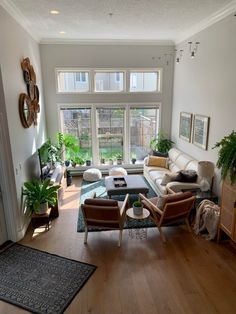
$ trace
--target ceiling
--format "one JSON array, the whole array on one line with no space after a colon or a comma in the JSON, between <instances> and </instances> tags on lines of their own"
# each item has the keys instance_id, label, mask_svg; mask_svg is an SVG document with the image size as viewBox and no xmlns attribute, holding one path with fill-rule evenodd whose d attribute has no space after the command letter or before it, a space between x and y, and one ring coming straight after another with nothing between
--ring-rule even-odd
<instances>
[{"instance_id":1,"label":"ceiling","mask_svg":"<svg viewBox=\"0 0 236 314\"><path fill-rule=\"evenodd\" d=\"M143 42L152 41L162 41L179 42L195 32L200 30L216 21L220 16L231 13L236 1L228 0L0 0L8 11L40 42L87 41L139 41ZM57 10L61 13L57 15L51 15L49 10ZM61 31L66 32L61 35Z\"/></svg>"}]
</instances>

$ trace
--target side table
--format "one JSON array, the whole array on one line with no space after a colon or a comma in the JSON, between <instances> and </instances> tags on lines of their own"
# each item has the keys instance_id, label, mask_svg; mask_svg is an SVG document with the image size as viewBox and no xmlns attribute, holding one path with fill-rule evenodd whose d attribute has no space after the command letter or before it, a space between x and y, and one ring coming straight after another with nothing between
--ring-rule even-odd
<instances>
[{"instance_id":1,"label":"side table","mask_svg":"<svg viewBox=\"0 0 236 314\"><path fill-rule=\"evenodd\" d=\"M39 214L33 213L31 217L33 219L31 220L33 229L35 229L41 226L45 225L45 231L48 230L49 230L51 221L50 212L51 214L51 208L48 208L47 212L44 214Z\"/></svg>"},{"instance_id":2,"label":"side table","mask_svg":"<svg viewBox=\"0 0 236 314\"><path fill-rule=\"evenodd\" d=\"M142 215L135 215L133 211L133 208L129 208L126 212L128 219L137 220L137 222L148 218L150 214L150 212L145 208L143 208L143 212ZM129 235L133 240L133 238L140 239L146 239L147 237L147 228L138 228L134 229L132 228L130 229L129 230Z\"/></svg>"}]
</instances>

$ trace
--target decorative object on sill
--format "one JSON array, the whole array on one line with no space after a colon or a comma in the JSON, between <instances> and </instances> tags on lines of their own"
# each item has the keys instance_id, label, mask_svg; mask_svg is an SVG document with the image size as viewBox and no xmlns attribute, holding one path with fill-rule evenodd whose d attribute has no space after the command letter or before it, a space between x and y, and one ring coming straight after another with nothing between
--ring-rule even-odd
<instances>
[{"instance_id":1,"label":"decorative object on sill","mask_svg":"<svg viewBox=\"0 0 236 314\"><path fill-rule=\"evenodd\" d=\"M117 165L122 165L122 154L118 153L116 157L117 159Z\"/></svg>"},{"instance_id":2,"label":"decorative object on sill","mask_svg":"<svg viewBox=\"0 0 236 314\"><path fill-rule=\"evenodd\" d=\"M207 150L208 141L209 125L210 118L206 116L196 114L194 115L193 124L193 135L192 140L193 144L205 150Z\"/></svg>"},{"instance_id":3,"label":"decorative object on sill","mask_svg":"<svg viewBox=\"0 0 236 314\"><path fill-rule=\"evenodd\" d=\"M135 164L137 160L136 157L137 159L137 155L134 153L132 153L131 158L132 156L131 162L132 160L132 164Z\"/></svg>"},{"instance_id":4,"label":"decorative object on sill","mask_svg":"<svg viewBox=\"0 0 236 314\"><path fill-rule=\"evenodd\" d=\"M184 50L182 49L179 50L175 49L176 55L176 63L179 64L181 59L182 59L183 53Z\"/></svg>"},{"instance_id":5,"label":"decorative object on sill","mask_svg":"<svg viewBox=\"0 0 236 314\"><path fill-rule=\"evenodd\" d=\"M202 179L200 183L200 187L201 191L205 191L212 190L214 173L214 169L215 167L213 162L207 161L199 161L198 164L198 174Z\"/></svg>"},{"instance_id":6,"label":"decorative object on sill","mask_svg":"<svg viewBox=\"0 0 236 314\"><path fill-rule=\"evenodd\" d=\"M198 46L200 43L201 42L196 41L195 43L191 41L188 42L189 46L189 50L190 56L192 59L195 58L197 52Z\"/></svg>"},{"instance_id":7,"label":"decorative object on sill","mask_svg":"<svg viewBox=\"0 0 236 314\"><path fill-rule=\"evenodd\" d=\"M192 124L192 114L187 112L180 112L180 116L179 131L179 136L180 138L185 140L189 142L191 142L191 138Z\"/></svg>"},{"instance_id":8,"label":"decorative object on sill","mask_svg":"<svg viewBox=\"0 0 236 314\"><path fill-rule=\"evenodd\" d=\"M19 109L20 119L22 124L24 128L29 128L32 124L37 125L37 115L40 111L39 98L39 90L37 85L36 84L36 75L33 67L30 63L30 59L25 57L21 63L21 68L22 66L24 80L26 84L27 90L27 94L23 93L20 94L19 101Z\"/></svg>"},{"instance_id":9,"label":"decorative object on sill","mask_svg":"<svg viewBox=\"0 0 236 314\"><path fill-rule=\"evenodd\" d=\"M66 309L96 269L96 266L82 262L77 261L15 243L1 252L0 257L0 279L1 291L0 298L1 300L22 308L31 313L45 314L48 313L60 314L65 313ZM16 309L13 310L16 312L24 312Z\"/></svg>"}]
</instances>

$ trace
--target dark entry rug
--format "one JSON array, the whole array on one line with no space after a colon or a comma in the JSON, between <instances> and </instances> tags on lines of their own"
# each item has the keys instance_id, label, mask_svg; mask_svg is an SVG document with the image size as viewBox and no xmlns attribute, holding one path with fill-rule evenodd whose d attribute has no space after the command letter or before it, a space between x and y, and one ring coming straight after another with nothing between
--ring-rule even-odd
<instances>
[{"instance_id":1,"label":"dark entry rug","mask_svg":"<svg viewBox=\"0 0 236 314\"><path fill-rule=\"evenodd\" d=\"M84 180L82 182L80 201L80 204L83 204L85 200L86 199L92 196L93 192L96 192L96 196L99 198L108 198L106 191L104 177L102 180L95 182L91 183ZM142 221L134 220L135 219L130 220L126 220L124 227L125 229L136 228L141 228L154 227L156 226L153 221L149 218ZM85 228L83 214L81 208L79 208L77 228L78 233L79 232L84 232ZM144 177L144 179L149 188L148 198L154 197L157 195L156 194L148 183ZM129 195L129 201L130 205L136 200L138 199L138 195ZM116 199L120 201L124 200L122 199L126 196L123 195L119 196L113 196L112 199ZM101 231L101 229L91 229L88 231Z\"/></svg>"},{"instance_id":2,"label":"dark entry rug","mask_svg":"<svg viewBox=\"0 0 236 314\"><path fill-rule=\"evenodd\" d=\"M45 314L62 314L71 302L75 296L83 286L96 269L96 266L80 262L55 255L18 244L14 244L0 253L0 299L25 309L32 313Z\"/></svg>"}]
</instances>

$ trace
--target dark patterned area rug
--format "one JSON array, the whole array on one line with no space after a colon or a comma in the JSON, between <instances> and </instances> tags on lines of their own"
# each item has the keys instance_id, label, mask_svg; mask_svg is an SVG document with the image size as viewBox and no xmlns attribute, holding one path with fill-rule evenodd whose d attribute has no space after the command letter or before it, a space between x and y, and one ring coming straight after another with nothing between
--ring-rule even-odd
<instances>
[{"instance_id":1,"label":"dark patterned area rug","mask_svg":"<svg viewBox=\"0 0 236 314\"><path fill-rule=\"evenodd\" d=\"M71 302L75 296L83 286L96 269L96 266L80 262L55 255L18 244L14 244L0 253L0 299L18 306L33 313L44 314L62 314Z\"/></svg>"},{"instance_id":2,"label":"dark patterned area rug","mask_svg":"<svg viewBox=\"0 0 236 314\"><path fill-rule=\"evenodd\" d=\"M107 195L105 186L105 182L104 177L102 180L95 182L91 183L84 180L82 182L80 201L80 205L84 203L85 199L91 197L93 192L96 192L96 196L99 198L108 198ZM149 218L141 221L137 220L126 220L124 227L125 229L138 228L156 227L156 226L153 221ZM77 228L78 233L79 232L84 232L85 229L84 222L83 214L81 208L79 208ZM149 188L148 198L154 197L157 195L156 194L148 183L144 177L144 179ZM129 201L131 205L135 200L137 200L138 199L138 195L129 195ZM121 201L123 200L125 196L121 195L122 196L114 196L111 198ZM90 229L90 231L101 231L101 229Z\"/></svg>"}]
</instances>

